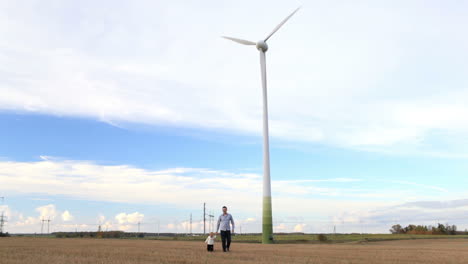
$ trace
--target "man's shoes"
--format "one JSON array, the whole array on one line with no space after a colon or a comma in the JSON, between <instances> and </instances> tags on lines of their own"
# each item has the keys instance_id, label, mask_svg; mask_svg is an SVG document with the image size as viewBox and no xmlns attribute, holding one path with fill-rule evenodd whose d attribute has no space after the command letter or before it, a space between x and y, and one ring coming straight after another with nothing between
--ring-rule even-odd
<instances>
[{"instance_id":1,"label":"man's shoes","mask_svg":"<svg viewBox=\"0 0 468 264\"><path fill-rule=\"evenodd\" d=\"M229 248L227 248L227 251L229 251Z\"/></svg>"}]
</instances>

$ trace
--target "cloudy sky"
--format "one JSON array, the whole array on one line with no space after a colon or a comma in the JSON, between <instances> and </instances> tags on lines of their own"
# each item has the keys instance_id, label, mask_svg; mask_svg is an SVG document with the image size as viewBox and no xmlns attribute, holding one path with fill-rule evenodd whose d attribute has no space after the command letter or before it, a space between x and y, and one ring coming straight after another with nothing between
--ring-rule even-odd
<instances>
[{"instance_id":1,"label":"cloudy sky","mask_svg":"<svg viewBox=\"0 0 468 264\"><path fill-rule=\"evenodd\" d=\"M264 37L290 12L302 4L302 9L270 40L267 54L269 93L274 231L331 232L335 225L338 232L386 232L393 223L434 224L438 222L456 224L463 229L468 228L468 177L468 35L464 33L468 25L468 3L461 1L232 1L29 1L5 0L0 2L0 196L6 197L0 207L8 217L6 232L41 232L41 219L51 219L51 230L96 230L99 224L110 230L136 231L139 222L143 232L187 232L191 213L194 232L202 231L202 208L205 201L208 211L218 215L222 206L227 204L237 223L237 232L257 232L261 230L261 180L262 174L261 97L258 50L219 38L226 35L255 41Z\"/></svg>"}]
</instances>

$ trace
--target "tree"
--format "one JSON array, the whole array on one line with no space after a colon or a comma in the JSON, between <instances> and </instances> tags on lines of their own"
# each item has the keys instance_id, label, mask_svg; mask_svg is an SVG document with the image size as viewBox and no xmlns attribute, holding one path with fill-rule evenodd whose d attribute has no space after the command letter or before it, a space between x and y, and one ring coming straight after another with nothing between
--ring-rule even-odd
<instances>
[{"instance_id":1,"label":"tree","mask_svg":"<svg viewBox=\"0 0 468 264\"><path fill-rule=\"evenodd\" d=\"M393 225L391 229L389 231L393 234L399 234L404 233L404 231L401 225L399 224L395 224L397 225Z\"/></svg>"},{"instance_id":2,"label":"tree","mask_svg":"<svg viewBox=\"0 0 468 264\"><path fill-rule=\"evenodd\" d=\"M455 225L451 225L447 224L445 225L438 223L437 227L432 226L418 225L414 225L412 224L407 226L403 228L401 225L397 224L392 226L392 227L389 231L393 234L424 234L443 235L445 234L450 235L454 235L463 233L461 232L457 232L457 226Z\"/></svg>"},{"instance_id":3,"label":"tree","mask_svg":"<svg viewBox=\"0 0 468 264\"><path fill-rule=\"evenodd\" d=\"M442 224L438 223L438 228L437 226L438 231L442 234L447 234L447 228Z\"/></svg>"}]
</instances>

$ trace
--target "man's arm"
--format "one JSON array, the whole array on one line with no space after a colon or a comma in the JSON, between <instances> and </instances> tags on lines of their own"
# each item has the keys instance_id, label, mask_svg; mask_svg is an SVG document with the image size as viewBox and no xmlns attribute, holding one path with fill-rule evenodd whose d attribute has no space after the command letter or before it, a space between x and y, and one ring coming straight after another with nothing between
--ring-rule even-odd
<instances>
[{"instance_id":1,"label":"man's arm","mask_svg":"<svg viewBox=\"0 0 468 264\"><path fill-rule=\"evenodd\" d=\"M218 219L216 231L217 234L220 226L221 219L221 215Z\"/></svg>"},{"instance_id":2,"label":"man's arm","mask_svg":"<svg viewBox=\"0 0 468 264\"><path fill-rule=\"evenodd\" d=\"M231 215L230 219L232 226L232 233L234 233L235 225L232 215Z\"/></svg>"}]
</instances>

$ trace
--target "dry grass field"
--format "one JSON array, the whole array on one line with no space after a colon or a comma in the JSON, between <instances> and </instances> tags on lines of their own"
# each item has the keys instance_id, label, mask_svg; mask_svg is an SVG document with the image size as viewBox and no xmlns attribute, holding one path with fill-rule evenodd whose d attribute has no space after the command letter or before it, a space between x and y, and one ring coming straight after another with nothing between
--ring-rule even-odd
<instances>
[{"instance_id":1,"label":"dry grass field","mask_svg":"<svg viewBox=\"0 0 468 264\"><path fill-rule=\"evenodd\" d=\"M203 242L178 241L135 240L114 239L68 239L15 237L11 238L0 238L0 263L25 264L46 264L111 263L115 264L134 263L294 263L380 263L468 263L468 239L426 239L360 243L356 242L335 244L288 244L266 245L247 243L233 243L231 252L225 253L220 250L220 243L215 244L215 252L208 253Z\"/></svg>"}]
</instances>

